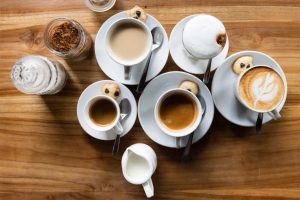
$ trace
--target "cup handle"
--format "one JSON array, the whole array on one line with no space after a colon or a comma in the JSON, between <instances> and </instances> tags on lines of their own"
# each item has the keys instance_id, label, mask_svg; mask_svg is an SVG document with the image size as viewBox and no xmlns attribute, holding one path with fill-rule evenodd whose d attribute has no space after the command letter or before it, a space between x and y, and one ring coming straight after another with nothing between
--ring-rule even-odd
<instances>
[{"instance_id":1,"label":"cup handle","mask_svg":"<svg viewBox=\"0 0 300 200\"><path fill-rule=\"evenodd\" d=\"M281 118L281 116L278 110L274 109L273 111L269 112L268 111L268 115L269 115L275 120L279 120L277 119Z\"/></svg>"},{"instance_id":2,"label":"cup handle","mask_svg":"<svg viewBox=\"0 0 300 200\"><path fill-rule=\"evenodd\" d=\"M154 188L153 183L151 177L148 181L142 184L144 190L147 197L148 198L150 198L154 196Z\"/></svg>"},{"instance_id":3,"label":"cup handle","mask_svg":"<svg viewBox=\"0 0 300 200\"><path fill-rule=\"evenodd\" d=\"M176 137L176 147L177 149L181 148L181 137Z\"/></svg>"},{"instance_id":4,"label":"cup handle","mask_svg":"<svg viewBox=\"0 0 300 200\"><path fill-rule=\"evenodd\" d=\"M124 79L126 80L130 80L131 74L131 67L129 66L124 66Z\"/></svg>"},{"instance_id":5,"label":"cup handle","mask_svg":"<svg viewBox=\"0 0 300 200\"><path fill-rule=\"evenodd\" d=\"M124 130L119 120L117 123L112 129L113 132L118 135L121 134L122 134L123 130Z\"/></svg>"}]
</instances>

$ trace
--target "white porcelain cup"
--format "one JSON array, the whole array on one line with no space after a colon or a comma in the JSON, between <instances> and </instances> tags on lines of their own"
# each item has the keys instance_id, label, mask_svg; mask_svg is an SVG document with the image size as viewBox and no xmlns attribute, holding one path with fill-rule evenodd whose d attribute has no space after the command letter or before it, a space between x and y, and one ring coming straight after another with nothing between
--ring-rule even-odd
<instances>
[{"instance_id":1,"label":"white porcelain cup","mask_svg":"<svg viewBox=\"0 0 300 200\"><path fill-rule=\"evenodd\" d=\"M120 118L120 109L118 104L116 100L109 96L105 95L98 95L87 101L84 107L84 119L88 125L88 126L97 131L102 132L106 132L111 133L109 132L118 133L123 131L123 130L122 126L119 120ZM102 126L98 125L92 121L89 115L89 111L91 106L97 101L101 100L102 99L110 100L115 107L117 112L116 115L117 115L114 121L106 126Z\"/></svg>"},{"instance_id":2,"label":"white porcelain cup","mask_svg":"<svg viewBox=\"0 0 300 200\"><path fill-rule=\"evenodd\" d=\"M191 92L190 91L178 88L174 88L176 89L171 89L165 92L161 95L156 103L154 110L154 115L156 123L163 132L168 135L174 137L176 137L176 145L177 149L182 147L181 142L182 144L181 139L182 141L183 137L187 136L193 132L199 125L201 121L202 117L202 108L199 99ZM160 120L159 113L161 105L164 99L171 95L176 94L176 93L180 93L185 95L190 98L194 103L195 101L196 108L198 112L196 119L193 124L183 129L179 130L172 130L166 127L164 123Z\"/></svg>"},{"instance_id":3,"label":"white porcelain cup","mask_svg":"<svg viewBox=\"0 0 300 200\"><path fill-rule=\"evenodd\" d=\"M149 146L141 143L137 143L132 145L126 149L122 157L121 163L122 167L123 176L129 183L137 185L142 185L144 189L146 196L149 198L154 196L154 188L153 183L151 178L156 169L157 165L157 158L155 153L153 149Z\"/></svg>"},{"instance_id":4,"label":"white porcelain cup","mask_svg":"<svg viewBox=\"0 0 300 200\"><path fill-rule=\"evenodd\" d=\"M241 73L237 79L236 80L234 86L234 92L236 97L240 103L250 110L251 110L258 113L265 113L269 114L272 118L276 120L280 118L281 118L281 116L279 112L278 107L280 105L284 98L285 94L287 91L287 84L285 80L280 74L277 70L268 66L262 65L258 65L250 68ZM241 79L243 78L246 73L254 68L260 68L258 67L270 68L280 76L284 84L284 90L285 90L282 98L280 102L272 108L267 110L262 111L260 110L256 110L248 106L245 102L241 97L239 93L239 87Z\"/></svg>"},{"instance_id":5,"label":"white porcelain cup","mask_svg":"<svg viewBox=\"0 0 300 200\"><path fill-rule=\"evenodd\" d=\"M191 51L187 50L190 48L187 46L186 45L187 41L186 40L191 38L192 37L188 37L184 38L185 33L187 29L187 26L190 21L196 17L207 17L212 18L219 21L222 25L223 24L219 19L211 15L203 14L196 14L186 22L183 29L182 38L183 49L186 55L191 58L193 59L202 60L212 59L213 58L220 54L223 51L221 51L218 53L210 56L206 56L202 55L201 57L194 55ZM208 41L209 41L209 39L215 36L213 33L209 32L209 27L205 28L207 29L203 29L205 33L201 33L204 34L207 38L204 42L204 43ZM228 41L226 30L225 29L226 37L226 41L222 49L226 46L226 44ZM215 24L209 24L212 26ZM198 31L197 33L194 33L199 35ZM215 45L209 45L212 47ZM195 42L194 45L196 45ZM221 48L220 46L219 49ZM195 38L197 38L196 36Z\"/></svg>"},{"instance_id":6,"label":"white porcelain cup","mask_svg":"<svg viewBox=\"0 0 300 200\"><path fill-rule=\"evenodd\" d=\"M134 18L126 17L128 18L123 18L118 20L111 24L107 31L106 36L106 50L110 57L116 62L122 65L131 67L132 66L140 63L146 59L149 54L151 50L152 44L152 37L151 32L145 23L141 22L141 21ZM144 54L137 58L128 60L122 59L116 55L114 53L110 46L110 38L114 30L121 25L126 24L130 24L128 23L133 23L137 25L146 31L147 35L147 41L148 39L146 50ZM127 47L130 48L130 46Z\"/></svg>"}]
</instances>

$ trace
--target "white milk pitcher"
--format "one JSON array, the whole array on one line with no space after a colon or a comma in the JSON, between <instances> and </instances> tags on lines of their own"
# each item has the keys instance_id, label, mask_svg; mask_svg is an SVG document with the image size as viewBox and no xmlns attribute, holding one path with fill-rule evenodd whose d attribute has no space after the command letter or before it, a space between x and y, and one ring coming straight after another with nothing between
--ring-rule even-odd
<instances>
[{"instance_id":1,"label":"white milk pitcher","mask_svg":"<svg viewBox=\"0 0 300 200\"><path fill-rule=\"evenodd\" d=\"M132 145L126 149L122 157L122 161L121 162L123 175L127 181L133 184L140 185L140 183L143 187L147 197L149 198L154 196L154 188L153 183L151 177L155 170L157 166L157 158L155 153L153 149L149 146L145 144L139 143Z\"/></svg>"}]
</instances>

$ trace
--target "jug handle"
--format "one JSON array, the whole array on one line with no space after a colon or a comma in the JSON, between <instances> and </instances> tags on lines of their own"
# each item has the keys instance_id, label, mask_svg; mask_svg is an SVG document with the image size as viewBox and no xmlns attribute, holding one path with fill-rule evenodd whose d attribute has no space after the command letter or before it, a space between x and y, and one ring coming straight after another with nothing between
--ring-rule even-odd
<instances>
[{"instance_id":1,"label":"jug handle","mask_svg":"<svg viewBox=\"0 0 300 200\"><path fill-rule=\"evenodd\" d=\"M148 181L142 184L144 190L147 197L148 198L153 197L154 195L154 188L153 183L151 177Z\"/></svg>"}]
</instances>

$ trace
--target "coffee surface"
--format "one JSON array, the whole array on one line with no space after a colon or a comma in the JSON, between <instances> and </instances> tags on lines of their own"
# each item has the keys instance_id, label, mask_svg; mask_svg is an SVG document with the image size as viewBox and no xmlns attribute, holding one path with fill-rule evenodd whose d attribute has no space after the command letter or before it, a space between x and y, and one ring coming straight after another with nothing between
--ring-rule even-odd
<instances>
[{"instance_id":1,"label":"coffee surface","mask_svg":"<svg viewBox=\"0 0 300 200\"><path fill-rule=\"evenodd\" d=\"M112 123L115 119L117 115L117 111L114 104L110 101L106 99L102 99L98 100L92 104L89 110L89 116L92 121L96 124L102 126L106 126Z\"/></svg>"},{"instance_id":2,"label":"coffee surface","mask_svg":"<svg viewBox=\"0 0 300 200\"><path fill-rule=\"evenodd\" d=\"M197 117L198 112L197 109L195 102L189 97L183 94L177 93L175 93L165 98L162 102L159 111L159 116L162 123L168 128L177 131L175 130L180 130L188 127L192 125L195 121Z\"/></svg>"},{"instance_id":3,"label":"coffee surface","mask_svg":"<svg viewBox=\"0 0 300 200\"><path fill-rule=\"evenodd\" d=\"M251 108L258 111L268 111L272 110L278 106L282 99L284 94L284 85L283 81L278 73L271 69L266 67L257 67L250 70L244 74L240 81L239 92L240 96L245 103Z\"/></svg>"},{"instance_id":4,"label":"coffee surface","mask_svg":"<svg viewBox=\"0 0 300 200\"><path fill-rule=\"evenodd\" d=\"M143 28L136 24L132 23L126 23L118 25L111 34L109 44L110 42L110 47L113 53L118 57L124 60L133 60L138 58L144 55L147 49L148 45L148 34Z\"/></svg>"}]
</instances>

